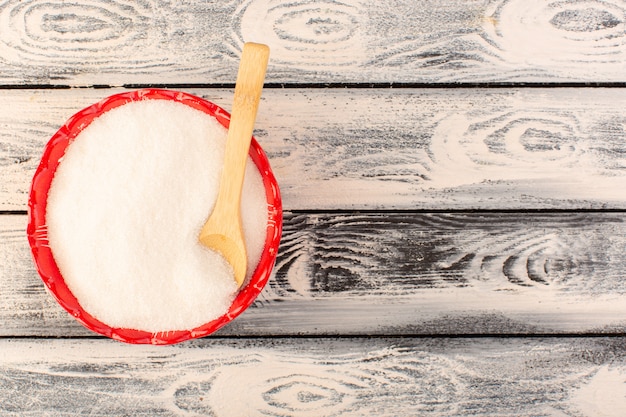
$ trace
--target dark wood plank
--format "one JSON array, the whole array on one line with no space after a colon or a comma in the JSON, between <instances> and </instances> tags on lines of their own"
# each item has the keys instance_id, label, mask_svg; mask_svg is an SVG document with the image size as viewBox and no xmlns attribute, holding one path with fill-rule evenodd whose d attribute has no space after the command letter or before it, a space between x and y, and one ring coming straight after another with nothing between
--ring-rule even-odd
<instances>
[{"instance_id":1,"label":"dark wood plank","mask_svg":"<svg viewBox=\"0 0 626 417\"><path fill-rule=\"evenodd\" d=\"M425 209L626 208L626 165L624 158L626 151L626 89L574 89L395 89L265 90L257 124L256 136L267 152L280 184L286 209ZM0 210L25 210L31 180L45 142L76 111L119 90L74 89L70 90L0 91ZM232 90L189 90L229 109Z\"/></svg>"},{"instance_id":2,"label":"dark wood plank","mask_svg":"<svg viewBox=\"0 0 626 417\"><path fill-rule=\"evenodd\" d=\"M624 22L625 5L619 0L588 0L583 3L520 0L472 1L370 1L346 0L341 2L308 0L296 2L282 0L210 2L196 0L181 2L113 0L95 3L87 0L64 2L8 0L0 8L0 72L3 84L121 85L131 83L204 83L234 82L239 52L244 41L265 42L273 49L267 81L303 83L352 82L493 82L544 81L623 82L625 73Z\"/></svg>"},{"instance_id":3,"label":"dark wood plank","mask_svg":"<svg viewBox=\"0 0 626 417\"><path fill-rule=\"evenodd\" d=\"M457 213L450 214L392 213L298 214L286 213L284 233L274 274L268 286L251 309L222 331L223 335L458 334L621 333L626 323L626 216L622 213ZM53 336L88 335L85 330L55 304L35 272L24 232L26 216L0 216L0 336Z\"/></svg>"},{"instance_id":4,"label":"dark wood plank","mask_svg":"<svg viewBox=\"0 0 626 417\"><path fill-rule=\"evenodd\" d=\"M108 340L0 340L0 414L7 416L57 416L82 415L185 416L189 415L234 416L296 415L301 416L375 415L380 416L414 415L427 416L622 416L626 411L626 339L620 338L526 339L419 339L409 338L355 339L210 339L169 347L131 346Z\"/></svg>"},{"instance_id":5,"label":"dark wood plank","mask_svg":"<svg viewBox=\"0 0 626 417\"><path fill-rule=\"evenodd\" d=\"M626 291L622 268L624 261L622 253L626 248L624 214L596 213L458 213L442 214L393 213L285 215L285 234L281 247L282 254L276 271L281 293L297 292L301 294L364 293L404 296L409 290L477 287L487 292L516 293L527 289L563 292L584 297L605 291L617 295ZM308 278L309 282L304 287L296 281L292 270Z\"/></svg>"}]
</instances>

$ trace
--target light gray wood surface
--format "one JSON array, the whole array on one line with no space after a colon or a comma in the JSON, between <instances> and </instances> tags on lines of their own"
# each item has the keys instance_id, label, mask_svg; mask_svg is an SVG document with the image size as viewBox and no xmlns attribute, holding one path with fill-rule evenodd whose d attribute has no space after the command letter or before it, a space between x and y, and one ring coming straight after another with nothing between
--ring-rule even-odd
<instances>
[{"instance_id":1,"label":"light gray wood surface","mask_svg":"<svg viewBox=\"0 0 626 417\"><path fill-rule=\"evenodd\" d=\"M572 209L626 208L626 166L623 155L626 151L626 88L596 89L589 88L495 89L268 89L264 91L256 128L256 136L268 155L281 187L285 208L289 210L336 209L531 209L537 208ZM25 210L30 182L45 143L73 113L121 89L74 89L70 90L0 90L0 173L4 180L0 186L0 210ZM229 109L232 90L191 89L187 90Z\"/></svg>"},{"instance_id":2,"label":"light gray wood surface","mask_svg":"<svg viewBox=\"0 0 626 417\"><path fill-rule=\"evenodd\" d=\"M206 1L125 0L54 2L41 0L6 0L0 6L0 416L363 416L626 416L626 72L626 4L623 0L317 1L252 0ZM284 231L274 274L251 308L212 337L172 346L132 346L97 336L82 327L48 295L32 261L25 233L29 185L47 139L75 112L111 94L150 85L167 86L199 95L229 109L240 51L244 41L265 42L271 47L270 65L255 132L278 178L285 206Z\"/></svg>"},{"instance_id":3,"label":"light gray wood surface","mask_svg":"<svg viewBox=\"0 0 626 417\"><path fill-rule=\"evenodd\" d=\"M0 341L0 387L0 409L5 416L131 415L136 416L287 416L296 415L319 416L367 415L386 416L550 416L622 416L626 411L626 359L624 355L625 338L562 339L558 338L498 339L485 338L471 339L358 338L344 339L212 339L171 347L143 347L114 344L104 340L4 340Z\"/></svg>"},{"instance_id":4,"label":"light gray wood surface","mask_svg":"<svg viewBox=\"0 0 626 417\"><path fill-rule=\"evenodd\" d=\"M242 42L251 40L266 43L273 49L267 81L279 83L377 82L552 82L626 82L625 6L622 0L550 1L537 0L403 1L383 0L305 1L257 0L209 2L197 0L181 3L156 0L132 1L125 0L61 2L8 0L0 6L0 70L3 84L120 85L138 83L233 83Z\"/></svg>"}]
</instances>

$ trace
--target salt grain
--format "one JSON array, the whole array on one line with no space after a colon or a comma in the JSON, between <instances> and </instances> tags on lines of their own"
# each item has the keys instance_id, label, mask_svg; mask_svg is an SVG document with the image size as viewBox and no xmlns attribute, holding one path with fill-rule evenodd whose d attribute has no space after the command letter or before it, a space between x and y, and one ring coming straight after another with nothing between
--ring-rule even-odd
<instances>
[{"instance_id":1,"label":"salt grain","mask_svg":"<svg viewBox=\"0 0 626 417\"><path fill-rule=\"evenodd\" d=\"M46 214L49 241L55 260L66 283L85 311L109 326L143 330L153 332L191 329L215 319L227 311L237 290L231 268L222 257L198 244L198 234L216 200L227 131L211 116L178 102L163 100L144 100L129 103L104 113L83 130L69 146L58 167L48 195ZM261 175L250 159L247 165L242 198L242 219L248 254L248 278L260 260L265 238L267 218L267 203Z\"/></svg>"}]
</instances>

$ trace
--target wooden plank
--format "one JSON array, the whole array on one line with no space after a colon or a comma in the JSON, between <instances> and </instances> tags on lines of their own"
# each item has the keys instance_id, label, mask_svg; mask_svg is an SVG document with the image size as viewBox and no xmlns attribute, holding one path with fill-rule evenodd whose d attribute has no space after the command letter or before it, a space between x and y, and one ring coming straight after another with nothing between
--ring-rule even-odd
<instances>
[{"instance_id":1,"label":"wooden plank","mask_svg":"<svg viewBox=\"0 0 626 417\"><path fill-rule=\"evenodd\" d=\"M123 85L130 83L209 83L234 81L239 52L244 41L265 42L273 49L267 81L280 83L375 82L493 82L544 81L623 82L626 66L624 3L619 0L589 0L580 3L534 0L458 1L384 1L346 0L341 2L308 0L296 2L283 0L209 2L198 0L179 2L111 0L103 3L86 0L62 2L8 0L0 8L0 72L3 84Z\"/></svg>"},{"instance_id":2,"label":"wooden plank","mask_svg":"<svg viewBox=\"0 0 626 417\"><path fill-rule=\"evenodd\" d=\"M265 89L255 134L268 154L280 184L286 209L427 209L626 208L626 129L626 89L559 89L316 89L292 90ZM0 210L25 210L30 182L46 141L73 113L119 90L74 89L56 90L0 91ZM193 89L187 90L229 108L232 94L230 90Z\"/></svg>"},{"instance_id":3,"label":"wooden plank","mask_svg":"<svg viewBox=\"0 0 626 417\"><path fill-rule=\"evenodd\" d=\"M483 334L622 333L626 325L626 215L622 213L462 213L447 214L391 213L286 214L284 232L274 273L268 286L250 309L222 331L221 335L318 335ZM89 334L52 300L35 272L24 233L26 217L17 215L0 217L0 336L83 336Z\"/></svg>"},{"instance_id":4,"label":"wooden plank","mask_svg":"<svg viewBox=\"0 0 626 417\"><path fill-rule=\"evenodd\" d=\"M626 411L626 338L553 339L432 339L394 338L372 339L262 339L239 340L210 339L168 347L130 346L107 340L0 340L0 414L7 416L123 415L144 416L172 416L201 415L220 416L328 416L351 415L386 416L409 415L432 416L622 416Z\"/></svg>"}]
</instances>

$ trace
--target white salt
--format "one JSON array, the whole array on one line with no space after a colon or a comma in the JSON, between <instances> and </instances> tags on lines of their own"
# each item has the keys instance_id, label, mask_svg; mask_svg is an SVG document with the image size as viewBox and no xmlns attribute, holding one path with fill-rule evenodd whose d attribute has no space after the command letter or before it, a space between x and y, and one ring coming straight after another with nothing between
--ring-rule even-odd
<instances>
[{"instance_id":1,"label":"white salt","mask_svg":"<svg viewBox=\"0 0 626 417\"><path fill-rule=\"evenodd\" d=\"M155 332L191 329L215 319L227 311L237 290L231 268L221 256L201 246L198 241L200 228L210 213L216 199L227 131L213 117L180 103L164 100L145 100L130 103L108 111L93 121L69 146L58 167L49 192L46 218L50 246L63 278L84 309L106 325ZM263 250L267 220L267 204L261 176L253 162L248 160L242 199L243 226L248 253L248 279L258 263Z\"/></svg>"}]
</instances>

